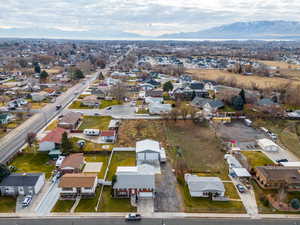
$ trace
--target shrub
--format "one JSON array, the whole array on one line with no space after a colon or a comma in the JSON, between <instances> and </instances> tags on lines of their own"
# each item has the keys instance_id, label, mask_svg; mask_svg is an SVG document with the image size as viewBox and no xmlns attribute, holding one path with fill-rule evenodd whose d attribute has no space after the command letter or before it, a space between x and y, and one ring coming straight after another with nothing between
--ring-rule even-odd
<instances>
[{"instance_id":1,"label":"shrub","mask_svg":"<svg viewBox=\"0 0 300 225\"><path fill-rule=\"evenodd\" d=\"M290 204L292 208L297 210L298 209L300 208L300 201L299 200L295 198L296 199L292 199L290 203Z\"/></svg>"}]
</instances>

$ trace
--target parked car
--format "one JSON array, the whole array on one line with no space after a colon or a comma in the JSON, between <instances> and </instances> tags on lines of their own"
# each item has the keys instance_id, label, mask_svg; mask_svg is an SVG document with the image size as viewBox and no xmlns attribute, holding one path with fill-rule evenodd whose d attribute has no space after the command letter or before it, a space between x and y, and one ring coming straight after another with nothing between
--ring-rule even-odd
<instances>
[{"instance_id":1,"label":"parked car","mask_svg":"<svg viewBox=\"0 0 300 225\"><path fill-rule=\"evenodd\" d=\"M111 107L107 107L106 110L111 110L113 108Z\"/></svg>"},{"instance_id":2,"label":"parked car","mask_svg":"<svg viewBox=\"0 0 300 225\"><path fill-rule=\"evenodd\" d=\"M268 134L272 139L276 140L277 139L277 135L269 131L268 130Z\"/></svg>"},{"instance_id":3,"label":"parked car","mask_svg":"<svg viewBox=\"0 0 300 225\"><path fill-rule=\"evenodd\" d=\"M32 196L30 195L26 195L28 196L25 196L24 200L22 202L22 207L26 207L30 205L28 204L30 204L32 200Z\"/></svg>"},{"instance_id":4,"label":"parked car","mask_svg":"<svg viewBox=\"0 0 300 225\"><path fill-rule=\"evenodd\" d=\"M237 184L236 186L239 192L241 193L245 193L246 192L246 188L242 185L241 184Z\"/></svg>"},{"instance_id":5,"label":"parked car","mask_svg":"<svg viewBox=\"0 0 300 225\"><path fill-rule=\"evenodd\" d=\"M288 159L280 159L275 161L278 163L287 162L288 162Z\"/></svg>"},{"instance_id":6,"label":"parked car","mask_svg":"<svg viewBox=\"0 0 300 225\"><path fill-rule=\"evenodd\" d=\"M131 213L125 216L125 221L140 221L141 219L141 215L139 215L141 214Z\"/></svg>"}]
</instances>

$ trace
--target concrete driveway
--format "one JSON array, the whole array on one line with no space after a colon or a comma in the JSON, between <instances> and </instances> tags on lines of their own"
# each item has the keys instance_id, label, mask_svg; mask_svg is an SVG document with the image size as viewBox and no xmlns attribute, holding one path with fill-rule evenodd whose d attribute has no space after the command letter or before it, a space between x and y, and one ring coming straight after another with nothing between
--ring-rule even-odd
<instances>
[{"instance_id":1,"label":"concrete driveway","mask_svg":"<svg viewBox=\"0 0 300 225\"><path fill-rule=\"evenodd\" d=\"M152 198L148 198L150 199L140 199L137 204L137 212L144 215L145 214L150 214L154 212L154 199Z\"/></svg>"}]
</instances>

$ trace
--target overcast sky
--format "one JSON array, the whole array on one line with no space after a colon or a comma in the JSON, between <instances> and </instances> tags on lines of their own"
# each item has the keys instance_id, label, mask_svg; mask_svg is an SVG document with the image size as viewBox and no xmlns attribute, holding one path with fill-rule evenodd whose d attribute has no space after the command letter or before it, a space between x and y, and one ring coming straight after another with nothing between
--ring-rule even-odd
<instances>
[{"instance_id":1,"label":"overcast sky","mask_svg":"<svg viewBox=\"0 0 300 225\"><path fill-rule=\"evenodd\" d=\"M58 28L64 30L97 30L101 29L116 30L131 32L147 35L157 35L167 33L196 31L219 25L241 21L270 20L285 20L300 21L300 0L0 0L0 28L28 27L53 28Z\"/></svg>"}]
</instances>

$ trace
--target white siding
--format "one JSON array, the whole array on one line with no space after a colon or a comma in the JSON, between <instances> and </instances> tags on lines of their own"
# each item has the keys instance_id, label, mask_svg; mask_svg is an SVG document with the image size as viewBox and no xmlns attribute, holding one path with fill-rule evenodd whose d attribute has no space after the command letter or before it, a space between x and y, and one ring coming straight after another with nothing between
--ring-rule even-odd
<instances>
[{"instance_id":1,"label":"white siding","mask_svg":"<svg viewBox=\"0 0 300 225\"><path fill-rule=\"evenodd\" d=\"M45 182L45 174L44 174L40 176L34 188L34 193L36 194L40 193L39 192L42 188Z\"/></svg>"},{"instance_id":2,"label":"white siding","mask_svg":"<svg viewBox=\"0 0 300 225\"><path fill-rule=\"evenodd\" d=\"M55 143L53 142L41 142L39 145L39 151L49 151L55 149Z\"/></svg>"}]
</instances>

